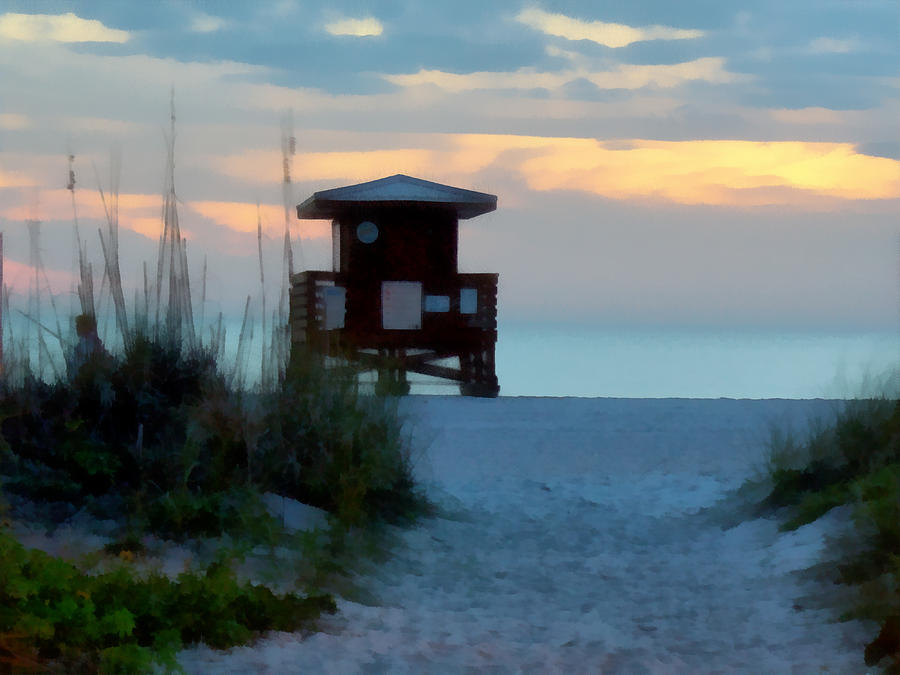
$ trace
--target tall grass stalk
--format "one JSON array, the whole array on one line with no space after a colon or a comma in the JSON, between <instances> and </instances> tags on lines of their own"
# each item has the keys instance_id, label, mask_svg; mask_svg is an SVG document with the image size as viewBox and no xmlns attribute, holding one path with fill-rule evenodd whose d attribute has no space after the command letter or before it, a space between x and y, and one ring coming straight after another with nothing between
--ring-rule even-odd
<instances>
[{"instance_id":1,"label":"tall grass stalk","mask_svg":"<svg viewBox=\"0 0 900 675\"><path fill-rule=\"evenodd\" d=\"M244 384L245 368L246 356L249 349L249 343L252 336L252 326L249 321L249 312L251 299L248 294L245 304L241 328L238 340L237 349L233 371L231 378L231 385L238 389L242 389Z\"/></svg>"},{"instance_id":2,"label":"tall grass stalk","mask_svg":"<svg viewBox=\"0 0 900 675\"><path fill-rule=\"evenodd\" d=\"M130 347L131 335L129 329L119 259L119 218L118 214L119 188L121 169L121 155L115 151L111 157L110 168L110 188L108 201L98 178L98 189L107 223L107 232L105 237L102 229L97 228L105 264L104 271L104 277L108 281L110 293L114 308L116 323L123 346Z\"/></svg>"},{"instance_id":3,"label":"tall grass stalk","mask_svg":"<svg viewBox=\"0 0 900 675\"><path fill-rule=\"evenodd\" d=\"M266 303L265 280L262 247L262 227L259 203L257 200L257 232L258 254L260 278L261 298L262 307L261 314L261 328L263 340L266 334ZM268 367L266 356L266 346L263 341L262 349L261 364L260 385L262 390L266 390L270 387Z\"/></svg>"},{"instance_id":4,"label":"tall grass stalk","mask_svg":"<svg viewBox=\"0 0 900 675\"><path fill-rule=\"evenodd\" d=\"M392 401L359 395L357 373L326 369L320 359L296 352L288 369L287 290L272 315L271 346L268 356L261 223L257 230L263 295L263 390L250 395L244 389L248 355L253 336L249 295L246 300L234 369L224 372L225 329L220 311L205 346L206 260L203 267L199 328L194 325L186 242L180 232L174 178L175 115L173 99L155 286L143 264L143 303L138 287L130 316L125 301L118 236L118 161L112 160L109 191L100 190L108 229L99 231L105 269L95 304L92 273L78 227L71 154L70 173L79 284L79 337L85 338L108 303L114 315L109 351L95 346L79 363L60 326L55 304L56 330L47 327L41 314L41 291L51 292L40 256L40 229L35 220L29 231L34 271L29 296L28 328L35 327L38 363L33 368L26 342L9 324L9 288L1 289L11 349L3 352L6 380L0 391L0 451L0 470L6 487L36 508L50 500L65 509L48 517L57 524L82 507L106 519L117 516L120 539L105 548L125 561L140 554L146 531L168 539L239 536L238 551L299 541L277 527L259 495L268 491L328 510L334 527L320 546L315 532L300 545L317 549L316 580L336 565L326 557L342 550L357 525L413 517L428 505L414 489L409 444ZM0 596L10 597L3 585L26 589L9 611L0 612L0 663L13 636L42 660L93 653L94 661L80 661L87 671L133 672L149 664L152 649L172 657L180 645L202 640L219 648L251 639L251 631L296 629L304 619L335 608L331 598L276 597L263 586L238 585L229 566L235 554L226 550L201 574L181 574L175 584L155 575L140 581L124 566L110 576L81 574L74 568L36 552L28 552L0 530ZM43 337L55 334L69 370L64 378ZM292 267L289 231L286 220L283 260L286 284Z\"/></svg>"},{"instance_id":5,"label":"tall grass stalk","mask_svg":"<svg viewBox=\"0 0 900 675\"><path fill-rule=\"evenodd\" d=\"M86 244L82 240L79 227L79 222L75 192L76 188L76 176L74 168L75 155L70 152L68 156L69 168L69 181L66 189L70 192L73 220L73 244L74 266L78 269L76 294L80 308L80 313L91 316L96 316L94 301L94 296L92 266L87 260Z\"/></svg>"},{"instance_id":6,"label":"tall grass stalk","mask_svg":"<svg viewBox=\"0 0 900 675\"><path fill-rule=\"evenodd\" d=\"M206 302L207 280L207 257L205 254L203 264L201 279L201 293L200 310L199 331L200 333L199 340L202 345L202 337L203 328L205 325L205 310ZM146 279L146 272L145 274L145 281Z\"/></svg>"},{"instance_id":7,"label":"tall grass stalk","mask_svg":"<svg viewBox=\"0 0 900 675\"><path fill-rule=\"evenodd\" d=\"M296 141L293 125L293 112L289 109L282 118L281 146L283 171L282 194L284 213L284 234L281 290L279 300L277 321L273 321L272 342L272 353L276 356L278 367L276 376L279 382L283 380L288 361L288 354L290 347L289 308L289 291L292 277L294 273L294 260L290 232L294 199L291 176L293 159L296 153ZM298 237L298 248L300 267L303 268L303 258L302 239Z\"/></svg>"},{"instance_id":8,"label":"tall grass stalk","mask_svg":"<svg viewBox=\"0 0 900 675\"><path fill-rule=\"evenodd\" d=\"M163 229L158 248L155 320L156 339L167 341L189 351L196 347L196 338L192 313L186 246L186 242L180 231L175 184L175 159L176 121L173 89L170 105L170 130L165 136L167 152L162 220ZM164 325L163 334L159 333L160 325Z\"/></svg>"}]
</instances>

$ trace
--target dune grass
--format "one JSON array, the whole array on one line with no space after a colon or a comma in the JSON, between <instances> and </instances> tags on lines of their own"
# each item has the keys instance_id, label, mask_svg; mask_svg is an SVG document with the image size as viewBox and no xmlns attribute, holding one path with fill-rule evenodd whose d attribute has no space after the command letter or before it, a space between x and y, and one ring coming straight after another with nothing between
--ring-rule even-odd
<instances>
[{"instance_id":1,"label":"dune grass","mask_svg":"<svg viewBox=\"0 0 900 675\"><path fill-rule=\"evenodd\" d=\"M336 562L327 552L342 548L341 539L352 528L412 518L428 506L413 484L409 449L395 405L390 400L359 395L353 375L341 376L309 356L295 357L283 382L269 393L233 390L205 352L186 353L144 337L134 339L121 357L102 355L82 365L74 379L50 382L29 378L22 387L0 392L0 428L5 447L0 465L9 498L45 504L45 524L52 527L81 509L101 518L118 520L120 528L107 554L139 554L144 535L179 540L227 535L244 552L256 545L283 546L291 540L266 510L260 495L272 492L323 508L332 514L334 529L313 554L323 568ZM300 626L278 618L283 612L306 619L316 615L299 596L261 597L259 588L237 584L226 564L213 575L208 569L173 582L134 575L123 568L108 580L119 590L101 593L102 577L90 579L67 563L22 550L3 532L8 569L0 577L0 604L12 609L0 614L0 657L21 666L32 660L62 659L68 668L77 662L141 664L158 647L161 662L170 662L166 645L183 645L199 638L214 646L243 642L255 631ZM222 594L203 585L224 583L236 604L198 633L167 610L174 623L155 623L146 618L151 607L168 607ZM110 603L120 593L124 597L156 596L148 606ZM308 602L310 608L334 607L326 595ZM44 600L61 605L59 610L38 611ZM95 599L88 610L83 593ZM189 592L198 596L190 601L181 596Z\"/></svg>"},{"instance_id":2,"label":"dune grass","mask_svg":"<svg viewBox=\"0 0 900 675\"><path fill-rule=\"evenodd\" d=\"M242 643L261 630L292 630L334 605L329 595L279 596L236 581L230 563L255 546L299 546L317 565L306 578L320 582L324 570L337 570L347 534L355 528L415 518L429 507L413 483L410 450L394 400L360 395L355 371L327 368L314 355L295 353L282 382L268 392L234 389L208 350L180 350L179 345L136 334L118 356L95 352L70 378L49 381L27 376L22 386L0 390L0 429L4 448L0 462L5 490L11 498L45 505L44 524L53 527L80 509L119 523L118 534L105 553L139 555L145 535L177 540L227 536L234 544L219 567L185 575L173 582L157 577L143 578L125 566L108 576L90 577L70 564L18 546L7 532L0 531L7 567L0 582L0 660L18 666L51 662L66 669L86 664L111 670L143 668L150 660L172 666L172 649L200 639L215 647ZM270 491L331 512L333 530L320 540L291 539L265 508L261 496ZM221 605L219 613L205 614L199 630L177 611L183 605L198 607L213 598ZM116 597L144 599L142 604L113 601Z\"/></svg>"},{"instance_id":3,"label":"dune grass","mask_svg":"<svg viewBox=\"0 0 900 675\"><path fill-rule=\"evenodd\" d=\"M262 382L253 389L245 383L246 337L251 304L248 296L235 364L224 364L221 319L205 344L202 324L195 328L185 245L179 229L174 186L174 125L168 138L168 165L156 284L149 282L145 263L143 293L135 292L135 306L127 308L118 258L117 188L102 195L109 228L100 234L105 262L100 298L95 298L92 272L75 224L79 270L77 338L53 330L64 363L54 362L40 331L41 358L33 362L22 339L4 352L4 376L0 386L0 478L12 518L26 513L51 530L77 513L116 523L112 542L85 563L78 565L20 546L5 519L0 526L0 669L94 672L139 672L155 665L177 669L173 654L182 646L201 640L216 648L240 644L267 630L295 630L335 607L332 596L321 591L324 581L371 541L357 533L377 532L379 523L409 521L430 508L413 482L410 445L394 400L359 394L357 373L348 367L327 367L316 355L289 350L286 313L276 311L263 342ZM132 563L142 557L148 536L175 541L210 540L222 542L205 566L172 579L139 571ZM234 566L258 547L290 551L297 570L282 569L304 592L275 595L264 587L238 582ZM329 512L329 532L290 533L266 510L262 495L275 492ZM96 337L97 309L104 307L104 289L117 332L108 351ZM35 281L28 304L39 309L41 264L35 256ZM285 230L285 270L290 270L290 241ZM46 333L36 308L28 318ZM87 568L114 560L113 570ZM33 227L33 249L39 252L38 227ZM4 289L5 317L9 317L9 293Z\"/></svg>"},{"instance_id":4,"label":"dune grass","mask_svg":"<svg viewBox=\"0 0 900 675\"><path fill-rule=\"evenodd\" d=\"M877 622L882 627L865 649L866 665L883 665L888 672L900 672L900 370L882 381L881 391L843 402L831 420L814 420L805 436L774 427L770 436L767 469L771 490L760 505L760 512L779 510L783 517L781 530L793 530L820 518L833 508L846 505L853 506L854 538L837 562L835 583L857 588L852 607L844 608L841 619L865 619Z\"/></svg>"}]
</instances>

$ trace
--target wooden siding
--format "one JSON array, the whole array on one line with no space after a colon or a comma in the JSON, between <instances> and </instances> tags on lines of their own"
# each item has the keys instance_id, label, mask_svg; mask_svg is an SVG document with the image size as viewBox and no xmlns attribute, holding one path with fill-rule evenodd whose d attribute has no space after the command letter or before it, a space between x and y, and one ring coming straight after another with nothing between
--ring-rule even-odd
<instances>
[{"instance_id":1,"label":"wooden siding","mask_svg":"<svg viewBox=\"0 0 900 675\"><path fill-rule=\"evenodd\" d=\"M434 288L423 282L423 295L444 295L450 297L450 309L445 312L423 312L421 330L385 330L381 326L380 285L361 294L362 289L346 286L347 277L339 273L319 271L307 271L293 276L290 297L290 314L292 342L309 344L317 348L339 344L355 349L414 348L451 352L457 351L459 347L474 348L480 345L492 345L497 339L497 295L498 275L489 273L453 275ZM347 288L345 329L324 330L324 309L323 288L331 284ZM471 314L460 314L460 290L464 288L476 288L478 296L477 312Z\"/></svg>"}]
</instances>

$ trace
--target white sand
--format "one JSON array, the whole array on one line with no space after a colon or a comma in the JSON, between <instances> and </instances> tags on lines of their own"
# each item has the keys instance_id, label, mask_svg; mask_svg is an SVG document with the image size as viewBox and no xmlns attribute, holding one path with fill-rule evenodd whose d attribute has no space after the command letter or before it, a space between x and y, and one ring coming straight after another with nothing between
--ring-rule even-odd
<instances>
[{"instance_id":1,"label":"white sand","mask_svg":"<svg viewBox=\"0 0 900 675\"><path fill-rule=\"evenodd\" d=\"M183 651L178 657L188 672L361 673L559 672L564 673L864 673L863 647L877 629L874 624L834 623L831 611L811 609L832 591L797 574L818 561L826 533L846 524L846 509L794 533L780 534L774 520L752 519L726 530L727 506L702 512L744 481L760 461L768 421L803 420L812 412L828 413L830 402L786 401L566 399L476 399L425 397L404 400L404 408L417 420L416 438L431 442L416 471L444 513L400 534L403 544L391 560L361 582L379 599L372 607L339 599L339 614L321 621L322 631L305 636L275 632L254 645L220 652L201 646Z\"/></svg>"}]
</instances>

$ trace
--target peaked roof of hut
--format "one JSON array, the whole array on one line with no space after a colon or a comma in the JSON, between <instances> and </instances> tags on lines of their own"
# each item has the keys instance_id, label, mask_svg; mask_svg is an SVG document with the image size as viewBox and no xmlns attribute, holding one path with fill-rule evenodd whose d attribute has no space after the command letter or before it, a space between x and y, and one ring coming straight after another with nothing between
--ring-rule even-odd
<instances>
[{"instance_id":1,"label":"peaked roof of hut","mask_svg":"<svg viewBox=\"0 0 900 675\"><path fill-rule=\"evenodd\" d=\"M400 174L359 184L316 192L297 207L298 219L324 219L333 218L350 209L366 205L430 205L454 209L459 219L466 219L495 210L498 198L494 195L458 188Z\"/></svg>"}]
</instances>

